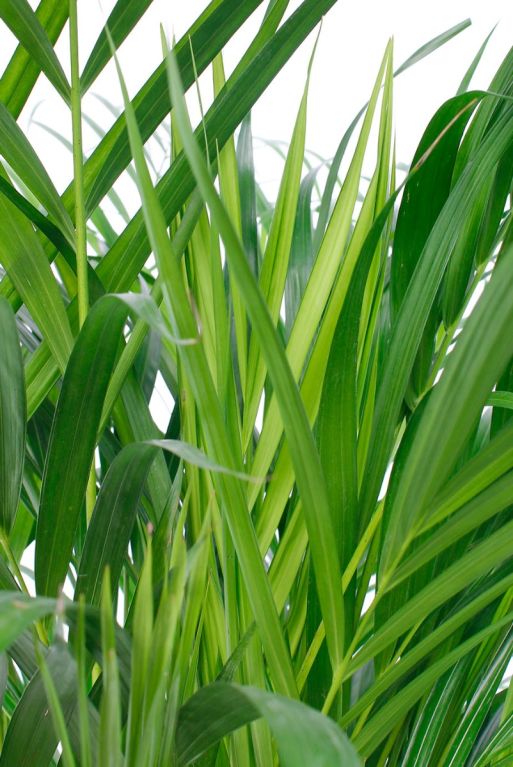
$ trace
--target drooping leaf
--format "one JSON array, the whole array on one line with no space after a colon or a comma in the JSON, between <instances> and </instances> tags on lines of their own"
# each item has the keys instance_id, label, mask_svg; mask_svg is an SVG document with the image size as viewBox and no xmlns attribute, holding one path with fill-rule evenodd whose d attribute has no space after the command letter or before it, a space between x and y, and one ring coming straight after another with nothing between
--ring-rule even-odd
<instances>
[{"instance_id":1,"label":"drooping leaf","mask_svg":"<svg viewBox=\"0 0 513 767\"><path fill-rule=\"evenodd\" d=\"M3 592L0 595L0 652L6 650L23 631L35 621L52 612L55 608L55 600L45 599L32 599L21 593Z\"/></svg>"},{"instance_id":2,"label":"drooping leaf","mask_svg":"<svg viewBox=\"0 0 513 767\"><path fill-rule=\"evenodd\" d=\"M190 764L220 739L234 730L260 717L264 717L273 733L283 767L295 767L299 764L307 764L313 767L332 767L337 764L349 767L360 765L361 761L343 731L331 720L301 703L254 688L221 682L217 682L197 692L180 710L177 725L177 756L181 765Z\"/></svg>"},{"instance_id":3,"label":"drooping leaf","mask_svg":"<svg viewBox=\"0 0 513 767\"><path fill-rule=\"evenodd\" d=\"M60 63L48 38L36 15L30 6L27 0L1 0L0 7L0 17L11 30L18 40L37 62L40 67L65 101L69 101L69 84Z\"/></svg>"},{"instance_id":4,"label":"drooping leaf","mask_svg":"<svg viewBox=\"0 0 513 767\"><path fill-rule=\"evenodd\" d=\"M112 585L116 588L135 520L141 493L151 465L161 449L178 456L183 460L207 470L225 472L243 480L252 479L246 475L221 467L192 445L176 440L155 440L142 443L132 443L123 448L113 461L102 484L87 533L78 571L75 596L83 594L88 604L99 605L103 571L108 564Z\"/></svg>"},{"instance_id":5,"label":"drooping leaf","mask_svg":"<svg viewBox=\"0 0 513 767\"><path fill-rule=\"evenodd\" d=\"M46 340L60 370L64 370L72 347L72 335L60 288L54 277L42 246L28 220L4 195L0 195L0 262L7 271L23 301Z\"/></svg>"},{"instance_id":6,"label":"drooping leaf","mask_svg":"<svg viewBox=\"0 0 513 767\"><path fill-rule=\"evenodd\" d=\"M74 231L72 222L47 172L30 143L6 107L0 103L0 152L8 163L52 217L55 224L58 224L69 243L73 244Z\"/></svg>"},{"instance_id":7,"label":"drooping leaf","mask_svg":"<svg viewBox=\"0 0 513 767\"><path fill-rule=\"evenodd\" d=\"M41 71L40 64L20 42L0 79L0 101L6 105L14 118L18 117L30 94ZM54 45L62 30L69 14L69 5L61 0L41 0L38 5L35 14L45 32L50 43Z\"/></svg>"}]
</instances>

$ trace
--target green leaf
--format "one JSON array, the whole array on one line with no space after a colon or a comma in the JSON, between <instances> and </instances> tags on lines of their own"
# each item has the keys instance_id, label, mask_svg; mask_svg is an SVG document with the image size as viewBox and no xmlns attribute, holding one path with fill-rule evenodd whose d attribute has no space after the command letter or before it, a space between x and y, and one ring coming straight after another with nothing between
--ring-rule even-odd
<instances>
[{"instance_id":1,"label":"green leaf","mask_svg":"<svg viewBox=\"0 0 513 767\"><path fill-rule=\"evenodd\" d=\"M139 444L132 444L124 448L112 462L101 487L87 532L78 572L75 593L75 601L81 593L88 604L96 605L100 603L102 579L105 567L109 566L113 597L117 590L119 578L138 509L140 496L149 470L157 449Z\"/></svg>"},{"instance_id":2,"label":"green leaf","mask_svg":"<svg viewBox=\"0 0 513 767\"><path fill-rule=\"evenodd\" d=\"M494 515L508 507L511 501L513 486L513 472L509 471L480 493L462 506L453 516L442 525L434 530L395 571L393 581L396 585L443 551L484 523Z\"/></svg>"},{"instance_id":3,"label":"green leaf","mask_svg":"<svg viewBox=\"0 0 513 767\"><path fill-rule=\"evenodd\" d=\"M460 645L448 652L431 664L425 670L404 686L388 701L381 708L368 722L354 740L355 745L363 755L367 756L377 747L398 722L402 722L404 716L412 705L431 689L435 681L464 656L486 639L501 630L511 622L511 611L506 617L479 631Z\"/></svg>"},{"instance_id":4,"label":"green leaf","mask_svg":"<svg viewBox=\"0 0 513 767\"><path fill-rule=\"evenodd\" d=\"M368 106L368 101L359 111L344 134L338 146L334 157L331 163L324 191L322 196L317 227L315 232L314 249L317 253L329 219L333 195L340 167L353 133L360 119ZM403 62L394 72L394 77L399 75L445 44L469 26L472 22L468 19L452 27L424 44Z\"/></svg>"},{"instance_id":5,"label":"green leaf","mask_svg":"<svg viewBox=\"0 0 513 767\"><path fill-rule=\"evenodd\" d=\"M202 148L205 134L209 140L204 152L210 157L216 157L218 148L222 148L246 114L303 40L336 0L324 0L317 2L306 0L300 7L281 27L266 45L233 82L230 77L225 87L205 116L204 125L199 125L196 134ZM109 290L123 290L129 288L150 251L147 235L145 231L142 211L132 221L98 267L101 280ZM158 193L166 221L172 221L196 185L185 156L182 151L157 186ZM178 42L174 48L185 89L190 84L189 71L183 67L181 56L182 48ZM143 142L146 138L142 116L148 119L145 111L137 109L136 114ZM198 58L198 49L192 40L198 74L201 70ZM149 104L147 108L151 114L154 106L148 97ZM211 32L206 28L205 35ZM170 95L166 94L168 104ZM217 35L220 31L214 28Z\"/></svg>"},{"instance_id":6,"label":"green leaf","mask_svg":"<svg viewBox=\"0 0 513 767\"><path fill-rule=\"evenodd\" d=\"M286 281L300 187L305 147L309 76L307 80L299 108L270 227L259 277L259 287L273 322L277 324ZM243 446L247 445L251 437L266 375L266 369L257 334L253 333L250 341L247 378L248 384L245 398L246 406L244 411L245 421L243 425Z\"/></svg>"},{"instance_id":7,"label":"green leaf","mask_svg":"<svg viewBox=\"0 0 513 767\"><path fill-rule=\"evenodd\" d=\"M18 209L2 195L0 195L0 262L6 269L24 303L47 341L56 363L62 372L65 368L73 343L71 331L59 286L55 279L42 246L30 223Z\"/></svg>"},{"instance_id":8,"label":"green leaf","mask_svg":"<svg viewBox=\"0 0 513 767\"><path fill-rule=\"evenodd\" d=\"M73 542L86 487L107 390L118 354L122 330L129 310L133 311L154 328L176 343L195 343L194 339L177 340L170 333L150 296L137 294L104 295L93 307L73 349L65 375L55 417L45 469L36 536L36 585L39 593L54 594L64 581L72 550ZM193 448L188 455L195 454ZM181 449L177 444L175 452Z\"/></svg>"},{"instance_id":9,"label":"green leaf","mask_svg":"<svg viewBox=\"0 0 513 767\"><path fill-rule=\"evenodd\" d=\"M60 698L59 693L49 668L42 653L39 658L39 669L47 699L55 732L61 745L62 751L61 761L64 767L76 767L67 727L66 718ZM62 696L62 679L58 684Z\"/></svg>"},{"instance_id":10,"label":"green leaf","mask_svg":"<svg viewBox=\"0 0 513 767\"><path fill-rule=\"evenodd\" d=\"M199 690L180 710L177 725L177 757L181 765L190 764L220 739L234 730L260 717L264 717L271 730L276 742L281 764L285 767L296 767L302 763L311 767L357 766L362 764L356 752L343 732L333 721L301 703L254 688L219 682Z\"/></svg>"},{"instance_id":11,"label":"green leaf","mask_svg":"<svg viewBox=\"0 0 513 767\"><path fill-rule=\"evenodd\" d=\"M52 720L48 713L48 701L42 677L39 671L34 674L26 687L9 724L0 755L0 767L48 767L58 744L58 737L55 733ZM67 718L72 714L76 699L76 666L65 646L61 642L51 649L46 657L46 666L53 679L61 705Z\"/></svg>"},{"instance_id":12,"label":"green leaf","mask_svg":"<svg viewBox=\"0 0 513 767\"><path fill-rule=\"evenodd\" d=\"M464 713L455 729L451 740L444 753L444 767L458 767L465 764L474 744L477 740L480 731L505 672L510 659L513 645L513 633L508 632L493 655L489 666L485 669L480 670L477 688L468 702Z\"/></svg>"},{"instance_id":13,"label":"green leaf","mask_svg":"<svg viewBox=\"0 0 513 767\"><path fill-rule=\"evenodd\" d=\"M18 117L32 90L41 71L41 67L29 51L19 43L0 80L0 101L6 105L13 117ZM56 42L68 18L69 10L69 4L60 0L42 0L38 4L35 14L52 45Z\"/></svg>"},{"instance_id":14,"label":"green leaf","mask_svg":"<svg viewBox=\"0 0 513 767\"><path fill-rule=\"evenodd\" d=\"M373 89L369 105L351 164L336 202L328 227L317 256L287 344L287 358L295 377L299 379L306 363L301 389L302 398L312 423L316 416L322 390L318 383L323 380L330 347L338 318L348 292L348 286L362 245L375 213L375 186L369 191L352 238L341 265L339 256L346 246L352 223L352 213L357 199L361 173L377 102L385 70L391 55L391 47L387 46ZM262 433L255 452L253 470L258 476L268 471L281 439L283 427L276 399L273 396L267 410ZM274 508L282 510L291 489L294 475L286 443L275 467L273 482L265 499L266 509L265 516L269 523L271 538L279 520L274 517ZM251 507L258 496L256 490L249 495ZM311 344L315 341L313 348L310 353Z\"/></svg>"},{"instance_id":15,"label":"green leaf","mask_svg":"<svg viewBox=\"0 0 513 767\"><path fill-rule=\"evenodd\" d=\"M513 742L513 713L506 720L499 728L488 743L485 749L473 765L473 767L488 767L489 765L500 764L493 757L499 758L504 753L508 758L511 754L511 750Z\"/></svg>"},{"instance_id":16,"label":"green leaf","mask_svg":"<svg viewBox=\"0 0 513 767\"><path fill-rule=\"evenodd\" d=\"M226 473L243 480L251 479L248 475L225 468L212 461L201 451L193 446L179 440L155 440L142 443L132 443L123 448L112 462L102 484L88 529L80 562L74 598L83 593L87 604L99 604L101 592L101 580L105 566L109 566L111 582L115 590L121 571L139 505L139 500L151 465L161 449L169 452L192 464L209 471Z\"/></svg>"},{"instance_id":17,"label":"green leaf","mask_svg":"<svg viewBox=\"0 0 513 767\"><path fill-rule=\"evenodd\" d=\"M394 434L407 385L428 316L438 291L448 260L469 206L482 187L483 182L488 176L503 153L509 148L512 136L510 112L503 115L490 131L477 152L473 162L467 166L452 191L429 237L394 327L379 388L377 399L370 446L365 475L362 481L361 507L364 520L368 520L374 508L393 444ZM416 499L416 509L421 499Z\"/></svg>"},{"instance_id":18,"label":"green leaf","mask_svg":"<svg viewBox=\"0 0 513 767\"><path fill-rule=\"evenodd\" d=\"M458 609L400 657L399 662L389 665L379 678L374 681L343 717L341 723L343 727L347 726L358 716L377 701L388 690L393 687L429 657L438 657L437 648L444 647L443 643L449 641L454 637L459 637L462 628L466 624L470 625L475 617L495 601L506 593L513 583L513 575L507 575L503 578L497 579L490 579L491 585L480 590L477 595L471 594L467 597L466 603ZM359 662L355 658L350 664L348 673L353 673Z\"/></svg>"},{"instance_id":19,"label":"green leaf","mask_svg":"<svg viewBox=\"0 0 513 767\"><path fill-rule=\"evenodd\" d=\"M119 47L139 21L151 4L153 0L118 0L108 18L106 24L116 47ZM87 91L111 58L111 52L105 28L103 29L96 41L81 75L81 90L83 94Z\"/></svg>"},{"instance_id":20,"label":"green leaf","mask_svg":"<svg viewBox=\"0 0 513 767\"><path fill-rule=\"evenodd\" d=\"M171 453L175 455L186 462L208 471L225 474L243 481L256 482L260 483L263 478L254 477L243 472L232 469L226 466L221 465L207 456L204 452L189 443L179 440L163 439L165 440L153 440L147 444Z\"/></svg>"},{"instance_id":21,"label":"green leaf","mask_svg":"<svg viewBox=\"0 0 513 767\"><path fill-rule=\"evenodd\" d=\"M366 118L354 157L331 220L329 234L324 240L313 270L293 328L287 349L287 358L295 376L299 378L306 362L306 371L302 382L301 395L311 423L315 420L321 392L319 381L323 378L330 345L340 309L345 297L350 274L354 265L353 255L343 258L343 268L339 270L341 249L347 241L347 228L357 193L357 183L373 117L373 113L383 76L385 65L384 61L377 78L371 101L372 106ZM262 552L266 550L272 543L295 481L295 474L286 440L273 469L273 480L268 486L258 518L257 531ZM283 424L276 398L274 395L266 409L263 429L258 441L253 462L253 471L258 475L266 473L280 444L283 431ZM249 502L251 507L258 496L258 489L249 488ZM318 314L330 291L332 295L324 316ZM310 343L316 340L311 356L309 352ZM374 199L369 202L374 212ZM336 276L335 284L332 291L332 281ZM289 574L293 573L293 568L287 568ZM293 584L289 580L287 589ZM385 59L390 55L388 50Z\"/></svg>"},{"instance_id":22,"label":"green leaf","mask_svg":"<svg viewBox=\"0 0 513 767\"><path fill-rule=\"evenodd\" d=\"M313 264L313 235L312 212L312 194L321 165L310 171L303 179L300 186L289 265L285 290L285 306L286 326L289 334L298 311Z\"/></svg>"},{"instance_id":23,"label":"green leaf","mask_svg":"<svg viewBox=\"0 0 513 767\"><path fill-rule=\"evenodd\" d=\"M146 688L146 679L149 673L149 666L152 653L153 623L154 617L153 612L151 539L144 554L144 561L136 592L133 621L133 630L129 709L128 713L126 747L126 761L127 767L137 767L135 756L137 749L137 745L144 737L145 694Z\"/></svg>"},{"instance_id":24,"label":"green leaf","mask_svg":"<svg viewBox=\"0 0 513 767\"><path fill-rule=\"evenodd\" d=\"M234 82L229 81L205 118L205 131L207 135L209 156L216 157L217 147L221 148L267 86L335 0L325 0L321 3L311 0L307 0L282 26L256 57ZM108 291L129 290L151 251L144 223L143 214L140 210L98 266L97 274ZM182 152L159 183L157 189L165 218L168 223L174 219L193 190L195 185L185 157ZM107 135L93 164L85 166L90 170L90 178L95 181L100 178L100 172L107 172L106 155L116 160L116 168L102 184L102 188L88 206L93 209L129 161L126 149L112 148L125 142L124 120L119 120ZM159 112L157 107L161 108L162 95L156 100L164 81L155 79L134 100L144 141L167 111ZM30 414L47 392L48 381L56 379L47 360L48 350L43 346L33 364L27 371L28 410ZM251 10L237 0L225 0L218 9L210 14L201 35L217 50L218 36L230 34L238 16L225 10L232 5L246 16ZM176 49L185 85L193 81L192 63L182 67L181 50L187 62L190 55L190 44L188 39L177 44ZM45 367L45 374L33 389L32 378L37 377L40 367ZM200 73L198 48L193 37L192 41L197 68ZM198 128L198 141L203 142L203 126ZM165 93L165 105L169 106L169 94Z\"/></svg>"},{"instance_id":25,"label":"green leaf","mask_svg":"<svg viewBox=\"0 0 513 767\"><path fill-rule=\"evenodd\" d=\"M509 343L507 328L513 320L513 306L508 301L508 283L513 277L513 247L498 265L480 300L457 340L455 349L447 361L443 376L431 395L423 413L392 498L386 499L391 505L389 521L384 540L381 565L384 573L405 549L411 533L429 513L427 504L448 477L465 442L477 420L491 390L513 353L513 345Z\"/></svg>"},{"instance_id":26,"label":"green leaf","mask_svg":"<svg viewBox=\"0 0 513 767\"><path fill-rule=\"evenodd\" d=\"M503 408L510 410L513 409L513 393L504 391L494 391L488 398L486 402L488 406Z\"/></svg>"},{"instance_id":27,"label":"green leaf","mask_svg":"<svg viewBox=\"0 0 513 767\"><path fill-rule=\"evenodd\" d=\"M412 165L414 167L435 141L436 146L419 169L407 183L405 187L395 229L390 281L392 315L396 316L406 293L417 263L433 226L449 195L456 156L463 132L474 110L483 94L479 92L472 92L450 99L438 109L425 131L413 158Z\"/></svg>"},{"instance_id":28,"label":"green leaf","mask_svg":"<svg viewBox=\"0 0 513 767\"><path fill-rule=\"evenodd\" d=\"M410 628L426 618L431 612L464 589L472 582L512 556L507 543L507 537L513 529L513 522L504 525L478 543L431 581L420 591L404 604L385 622L379 626L350 664L351 668L359 667L387 647Z\"/></svg>"},{"instance_id":29,"label":"green leaf","mask_svg":"<svg viewBox=\"0 0 513 767\"><path fill-rule=\"evenodd\" d=\"M16 190L12 184L0 175L0 192L11 202L41 231L60 253L62 253L69 265L74 266L75 260L75 254L73 248L62 232L48 217L44 215L21 194Z\"/></svg>"},{"instance_id":30,"label":"green leaf","mask_svg":"<svg viewBox=\"0 0 513 767\"><path fill-rule=\"evenodd\" d=\"M449 329L456 323L465 304L467 291L472 288L472 278L477 254L479 233L484 225L484 216L488 202L491 197L495 174L491 174L489 178L483 183L480 193L467 210L465 222L461 229L458 240L455 244L447 269L442 290L442 314L445 327ZM505 196L502 201L504 204Z\"/></svg>"},{"instance_id":31,"label":"green leaf","mask_svg":"<svg viewBox=\"0 0 513 767\"><path fill-rule=\"evenodd\" d=\"M213 0L176 45L180 69L187 89L195 82L195 68L199 76L241 25L263 1L259 0ZM92 212L130 161L130 155L126 131L125 117L121 114L84 166L84 181L86 193L86 211ZM144 143L171 110L166 78L165 65L161 63L133 100L133 106ZM190 192L182 197L183 203ZM193 65L191 50L195 56Z\"/></svg>"},{"instance_id":32,"label":"green leaf","mask_svg":"<svg viewBox=\"0 0 513 767\"><path fill-rule=\"evenodd\" d=\"M38 156L6 107L0 103L0 152L15 172L44 207L55 223L59 225L63 233L67 238L69 243L73 245L74 237L74 230L73 225L59 195Z\"/></svg>"},{"instance_id":33,"label":"green leaf","mask_svg":"<svg viewBox=\"0 0 513 767\"><path fill-rule=\"evenodd\" d=\"M36 61L39 66L66 102L69 102L70 92L70 87L60 63L48 38L36 15L30 6L27 0L0 0L0 17L11 30L18 40Z\"/></svg>"},{"instance_id":34,"label":"green leaf","mask_svg":"<svg viewBox=\"0 0 513 767\"><path fill-rule=\"evenodd\" d=\"M465 19L432 39L423 45L409 57L406 60L394 73L396 76L420 61L459 34L471 25L471 19Z\"/></svg>"},{"instance_id":35,"label":"green leaf","mask_svg":"<svg viewBox=\"0 0 513 767\"><path fill-rule=\"evenodd\" d=\"M102 670L103 670L102 683L103 692L100 705L99 760L102 767L121 767L122 763L121 744L121 721L122 715L120 689L120 683L116 643L115 627L111 597L111 590L109 573L106 569L103 580L101 614Z\"/></svg>"},{"instance_id":36,"label":"green leaf","mask_svg":"<svg viewBox=\"0 0 513 767\"><path fill-rule=\"evenodd\" d=\"M513 467L513 450L512 446L513 428L513 422L505 426L474 456L461 467L442 488L436 495L432 502L430 516L425 521L423 529L427 529L441 521L479 494Z\"/></svg>"},{"instance_id":37,"label":"green leaf","mask_svg":"<svg viewBox=\"0 0 513 767\"><path fill-rule=\"evenodd\" d=\"M251 115L250 112L242 122L237 143L237 161L239 182L241 217L241 234L247 256L254 274L258 275L258 238L256 204L256 188L253 149L253 139L251 127Z\"/></svg>"},{"instance_id":38,"label":"green leaf","mask_svg":"<svg viewBox=\"0 0 513 767\"><path fill-rule=\"evenodd\" d=\"M0 597L0 652L6 650L23 631L35 621L52 612L55 608L55 600L43 599L32 599L20 593L1 592Z\"/></svg>"},{"instance_id":39,"label":"green leaf","mask_svg":"<svg viewBox=\"0 0 513 767\"><path fill-rule=\"evenodd\" d=\"M21 487L25 452L26 411L25 390L22 357L14 315L6 300L2 298L0 302L0 357L2 361L0 369L0 528L8 534L14 521L18 505Z\"/></svg>"},{"instance_id":40,"label":"green leaf","mask_svg":"<svg viewBox=\"0 0 513 767\"><path fill-rule=\"evenodd\" d=\"M458 88L457 95L463 93L468 90L471 81L485 51L489 41L496 27L494 26L484 40L467 70Z\"/></svg>"},{"instance_id":41,"label":"green leaf","mask_svg":"<svg viewBox=\"0 0 513 767\"><path fill-rule=\"evenodd\" d=\"M428 767L436 757L436 747L440 739L444 722L450 710L451 704L468 669L465 657L460 663L440 677L430 693L419 708L418 715L408 744L408 748L404 758L404 767Z\"/></svg>"},{"instance_id":42,"label":"green leaf","mask_svg":"<svg viewBox=\"0 0 513 767\"><path fill-rule=\"evenodd\" d=\"M126 319L127 309L124 304L107 298L97 302L91 310L73 349L65 374L54 420L45 468L36 535L35 577L38 594L55 595L65 579L72 551L75 532L84 497L93 457L104 398L117 355L123 326Z\"/></svg>"}]
</instances>

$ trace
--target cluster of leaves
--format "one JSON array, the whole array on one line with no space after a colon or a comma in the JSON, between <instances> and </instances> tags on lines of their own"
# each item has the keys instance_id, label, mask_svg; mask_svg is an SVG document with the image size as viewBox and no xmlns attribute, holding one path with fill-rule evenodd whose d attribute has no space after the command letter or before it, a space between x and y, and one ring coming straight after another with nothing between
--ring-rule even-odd
<instances>
[{"instance_id":1,"label":"cluster of leaves","mask_svg":"<svg viewBox=\"0 0 513 767\"><path fill-rule=\"evenodd\" d=\"M250 112L261 93L337 0L305 0L287 17L288 0L270 0L257 35L226 81L221 49L263 0L213 0L171 53L163 39L163 62L131 102L119 72L124 109L86 160L81 151L81 100L152 1L119 0L80 75L76 1L42 0L34 13L26 0L0 1L0 16L20 42L0 81L0 573L0 767L217 765L403 765L505 765L513 753L513 689L502 682L513 651L513 517L513 392L513 229L511 211L513 168L513 51L507 55L487 92L468 90L481 48L455 96L441 106L429 123L403 184L397 184L392 121L393 78L463 30L466 22L426 44L394 72L392 43L387 46L370 98L345 133L322 186L319 166L305 162L308 77L274 205L267 200L255 178ZM71 108L74 180L61 197L17 121L41 71ZM189 120L184 94L211 65L215 99L194 133ZM144 146L171 113L170 165L157 181ZM131 219L113 185L126 170L138 183L142 207ZM164 433L155 426L149 406L159 380L175 402ZM70 19L71 84L52 47ZM125 226L120 233L107 213L113 206ZM375 163L369 180L361 177L370 157Z\"/></svg>"}]
</instances>

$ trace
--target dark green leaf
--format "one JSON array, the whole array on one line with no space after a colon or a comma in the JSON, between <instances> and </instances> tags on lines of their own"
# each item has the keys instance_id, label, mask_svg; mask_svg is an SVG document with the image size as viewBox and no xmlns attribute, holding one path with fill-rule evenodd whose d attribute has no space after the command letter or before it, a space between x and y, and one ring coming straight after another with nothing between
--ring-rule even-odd
<instances>
[{"instance_id":1,"label":"dark green leaf","mask_svg":"<svg viewBox=\"0 0 513 767\"><path fill-rule=\"evenodd\" d=\"M348 767L361 765L361 761L343 731L331 720L301 703L251 687L242 687L237 685L218 682L197 692L182 708L179 713L176 738L179 763L183 765L190 764L212 745L234 730L260 717L264 717L273 733L283 767L298 767L301 763L312 767L334 767L339 764Z\"/></svg>"},{"instance_id":2,"label":"dark green leaf","mask_svg":"<svg viewBox=\"0 0 513 767\"><path fill-rule=\"evenodd\" d=\"M45 468L36 535L35 577L38 594L55 595L64 582L72 552L75 533L93 459L104 398L117 355L123 326L126 319L127 308L123 303L106 298L97 302L91 311L74 346L65 374L55 416Z\"/></svg>"},{"instance_id":3,"label":"dark green leaf","mask_svg":"<svg viewBox=\"0 0 513 767\"><path fill-rule=\"evenodd\" d=\"M7 301L1 297L0 302L0 475L0 528L8 534L14 521L20 495L25 449L26 412L25 391L22 357L14 316Z\"/></svg>"},{"instance_id":4,"label":"dark green leaf","mask_svg":"<svg viewBox=\"0 0 513 767\"><path fill-rule=\"evenodd\" d=\"M27 0L0 0L0 16L19 41L36 61L38 65L61 95L65 101L69 101L69 84L60 63L48 38L36 15L30 6Z\"/></svg>"}]
</instances>

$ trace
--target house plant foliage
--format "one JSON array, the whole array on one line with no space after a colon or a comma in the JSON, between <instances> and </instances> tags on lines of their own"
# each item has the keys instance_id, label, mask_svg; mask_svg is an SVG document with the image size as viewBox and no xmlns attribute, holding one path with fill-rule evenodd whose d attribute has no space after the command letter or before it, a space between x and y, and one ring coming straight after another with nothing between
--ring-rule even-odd
<instances>
[{"instance_id":1,"label":"house plant foliage","mask_svg":"<svg viewBox=\"0 0 513 767\"><path fill-rule=\"evenodd\" d=\"M513 490L513 246L511 208L513 165L513 51L506 55L487 91L471 89L471 79L487 41L469 64L459 89L431 118L407 167L396 161L392 95L396 77L465 29L466 21L429 42L397 67L390 40L373 83L331 160L321 161L306 150L309 68L274 202L266 198L255 172L250 110L290 57L329 13L336 0L305 0L290 14L287 0L213 0L173 48L162 33L162 62L134 97L128 93L115 55L152 0L118 0L83 67L79 63L81 3L42 0L34 12L26 0L0 0L0 17L19 43L0 80L0 616L0 766L162 767L166 765L402 765L508 765L513 753L513 697L507 671L513 652L512 494ZM38 76L46 77L70 108L74 178L61 196L19 123ZM120 94L103 94L123 106L88 158L82 150L83 98L105 66L118 66ZM225 72L222 49L254 12L262 22L233 72ZM212 76L214 99L194 129L184 99L205 70ZM165 431L155 426L149 401L162 385L174 401ZM116 183L127 174L137 183L141 208L130 217ZM67 75L54 49L61 34L69 39L71 67ZM154 167L152 141L170 154L163 169Z\"/></svg>"}]
</instances>

